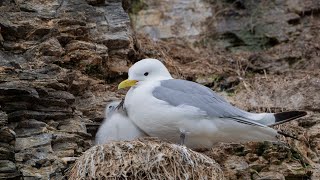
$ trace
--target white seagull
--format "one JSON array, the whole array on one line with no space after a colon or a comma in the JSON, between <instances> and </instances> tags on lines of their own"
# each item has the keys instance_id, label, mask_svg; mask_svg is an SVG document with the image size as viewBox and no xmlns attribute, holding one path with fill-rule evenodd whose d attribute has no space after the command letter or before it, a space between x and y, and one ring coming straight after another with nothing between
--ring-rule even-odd
<instances>
[{"instance_id":1,"label":"white seagull","mask_svg":"<svg viewBox=\"0 0 320 180\"><path fill-rule=\"evenodd\" d=\"M97 132L95 142L97 144L103 144L107 143L111 141L130 140L146 136L146 134L137 127L127 116L125 110L118 107L120 103L120 101L114 101L107 105L106 109L105 110L105 118L102 124Z\"/></svg>"},{"instance_id":2,"label":"white seagull","mask_svg":"<svg viewBox=\"0 0 320 180\"><path fill-rule=\"evenodd\" d=\"M127 111L129 118L141 129L149 135L173 142L180 142L191 148L209 148L219 142L227 142L268 141L277 141L276 136L282 133L268 126L270 126L288 121L306 115L306 112L300 111L293 111L274 114L272 113L252 113L245 111L233 106L220 96L210 89L194 82L178 79L173 79L166 67L158 60L153 59L144 59L134 64L129 70L127 80L121 82L118 87L119 89L127 87L131 87L126 95L124 105Z\"/></svg>"}]
</instances>

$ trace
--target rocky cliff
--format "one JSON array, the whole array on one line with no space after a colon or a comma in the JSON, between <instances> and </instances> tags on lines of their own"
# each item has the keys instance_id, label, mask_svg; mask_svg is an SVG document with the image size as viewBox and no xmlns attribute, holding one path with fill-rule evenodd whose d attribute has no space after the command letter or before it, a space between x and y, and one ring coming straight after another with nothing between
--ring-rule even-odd
<instances>
[{"instance_id":1,"label":"rocky cliff","mask_svg":"<svg viewBox=\"0 0 320 180\"><path fill-rule=\"evenodd\" d=\"M91 146L92 135L88 133L86 125L101 117L103 106L95 107L104 104L114 96L105 80L112 82L112 78L126 72L127 62L135 53L133 47L133 36L128 15L122 7L122 1L89 1L58 0L38 2L38 1L8 1L0 2L1 49L0 54L0 75L1 135L0 178L12 178L22 176L26 178L55 179L62 179L70 158L78 156ZM100 111L100 115L92 111L94 110Z\"/></svg>"},{"instance_id":2,"label":"rocky cliff","mask_svg":"<svg viewBox=\"0 0 320 180\"><path fill-rule=\"evenodd\" d=\"M0 166L0 178L49 179L63 179L68 167L73 163L75 158L91 147L96 129L103 117L103 108L108 101L123 97L124 92L116 91L117 82L126 77L127 68L134 62L145 57L164 59L174 76L196 81L214 89L238 106L251 111L279 111L294 109L307 110L310 115L300 120L276 127L298 136L302 141L295 141L284 138L280 139L291 146L276 145L267 143L221 145L203 153L213 158L221 165L228 179L257 179L261 178L278 179L319 179L320 116L319 112L320 102L319 92L320 88L320 35L317 31L320 27L320 3L316 0L275 1L215 0L177 0L166 3L155 1L87 0L46 0L41 2L22 0L5 0L0 2ZM143 31L150 35L156 42L140 34ZM131 14L131 22L127 12ZM131 23L137 32L131 28Z\"/></svg>"}]
</instances>

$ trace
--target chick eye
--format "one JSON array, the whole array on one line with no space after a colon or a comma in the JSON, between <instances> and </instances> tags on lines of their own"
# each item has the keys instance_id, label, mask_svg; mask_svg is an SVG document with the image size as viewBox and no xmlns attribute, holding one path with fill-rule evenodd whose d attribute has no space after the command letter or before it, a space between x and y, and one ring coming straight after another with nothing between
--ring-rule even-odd
<instances>
[{"instance_id":1,"label":"chick eye","mask_svg":"<svg viewBox=\"0 0 320 180\"><path fill-rule=\"evenodd\" d=\"M111 106L107 107L110 109L113 107Z\"/></svg>"},{"instance_id":2,"label":"chick eye","mask_svg":"<svg viewBox=\"0 0 320 180\"><path fill-rule=\"evenodd\" d=\"M150 73L146 72L145 71L144 76L148 76L148 74Z\"/></svg>"}]
</instances>

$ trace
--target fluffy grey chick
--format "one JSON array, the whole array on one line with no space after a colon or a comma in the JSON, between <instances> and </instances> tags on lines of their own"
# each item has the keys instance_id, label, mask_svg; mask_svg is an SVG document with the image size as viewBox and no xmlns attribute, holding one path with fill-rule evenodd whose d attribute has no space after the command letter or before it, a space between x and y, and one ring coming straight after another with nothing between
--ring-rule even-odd
<instances>
[{"instance_id":1,"label":"fluffy grey chick","mask_svg":"<svg viewBox=\"0 0 320 180\"><path fill-rule=\"evenodd\" d=\"M122 107L118 107L120 103L120 101L114 101L107 105L105 109L105 117L96 135L95 143L98 144L103 144L107 143L111 141L128 140L132 140L141 137L147 136L144 132L139 129L128 117L125 111Z\"/></svg>"}]
</instances>

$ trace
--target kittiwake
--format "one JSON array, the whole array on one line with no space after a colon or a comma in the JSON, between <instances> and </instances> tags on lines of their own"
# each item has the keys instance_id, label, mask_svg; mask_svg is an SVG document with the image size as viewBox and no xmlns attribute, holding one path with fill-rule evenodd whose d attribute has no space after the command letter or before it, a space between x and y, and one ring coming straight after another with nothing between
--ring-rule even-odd
<instances>
[{"instance_id":1,"label":"kittiwake","mask_svg":"<svg viewBox=\"0 0 320 180\"><path fill-rule=\"evenodd\" d=\"M217 94L209 88L194 82L178 79L173 79L169 72L161 61L154 59L144 59L135 63L129 70L128 75L128 79L121 82L118 87L119 89L127 87L131 87L126 95L124 105L127 111L129 118L141 129L149 135L173 142L184 142L185 138L185 145L191 148L209 148L219 142L223 142L227 143L232 142L238 143L252 141L277 141L277 135L282 134L269 126L301 117L307 114L302 111L294 111L272 114L274 113L252 113L245 111L233 106L222 97Z\"/></svg>"},{"instance_id":2,"label":"kittiwake","mask_svg":"<svg viewBox=\"0 0 320 180\"><path fill-rule=\"evenodd\" d=\"M114 101L107 105L105 109L105 116L104 120L99 129L96 135L95 143L98 144L103 144L107 143L111 141L130 140L146 136L146 134L142 131L130 120L126 114L125 110L118 106L120 103L120 101Z\"/></svg>"}]
</instances>

